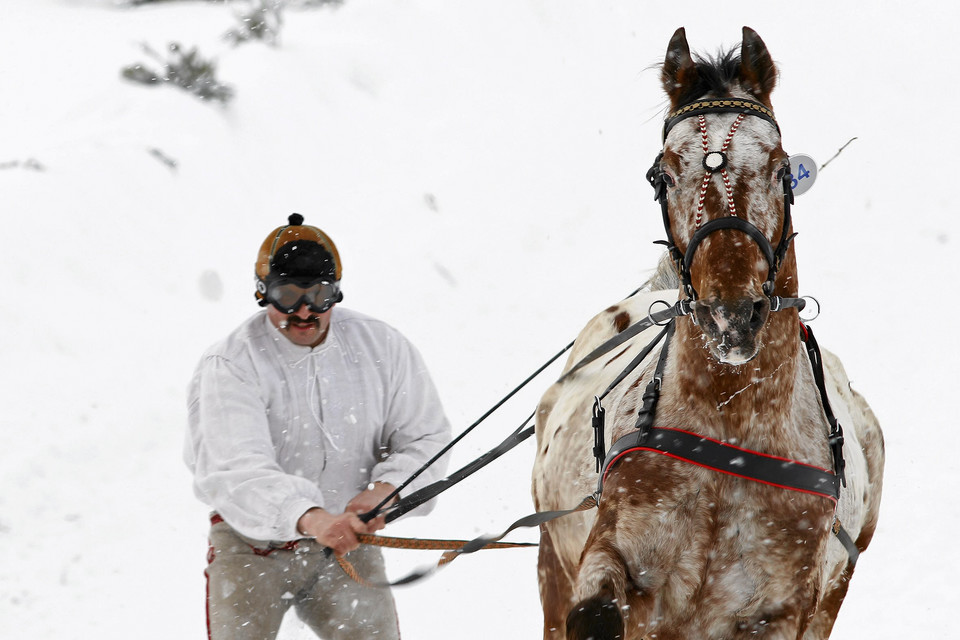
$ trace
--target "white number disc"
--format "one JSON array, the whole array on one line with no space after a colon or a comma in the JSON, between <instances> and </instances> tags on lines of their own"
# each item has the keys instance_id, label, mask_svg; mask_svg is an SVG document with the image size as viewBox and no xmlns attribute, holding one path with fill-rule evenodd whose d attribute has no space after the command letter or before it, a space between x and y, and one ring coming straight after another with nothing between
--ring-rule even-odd
<instances>
[{"instance_id":1,"label":"white number disc","mask_svg":"<svg viewBox=\"0 0 960 640\"><path fill-rule=\"evenodd\" d=\"M810 189L815 181L817 176L817 164L811 156L804 154L795 154L790 157L791 175L793 192L796 197Z\"/></svg>"}]
</instances>

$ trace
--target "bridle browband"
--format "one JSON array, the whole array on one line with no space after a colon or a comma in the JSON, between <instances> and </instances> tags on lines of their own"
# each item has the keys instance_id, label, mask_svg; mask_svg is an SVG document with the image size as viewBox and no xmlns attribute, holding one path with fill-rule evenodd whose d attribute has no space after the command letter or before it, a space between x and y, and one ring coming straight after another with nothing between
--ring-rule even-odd
<instances>
[{"instance_id":1,"label":"bridle browband","mask_svg":"<svg viewBox=\"0 0 960 640\"><path fill-rule=\"evenodd\" d=\"M784 192L784 211L781 235L776 248L756 226L735 215L714 219L699 227L689 242L686 252L681 252L676 245L671 228L667 198L667 182L660 166L664 153L662 149L645 177L655 190L654 199L660 202L666 240L657 242L666 246L677 268L684 293L691 302L697 300L697 293L692 284L690 270L697 248L709 234L724 229L738 230L747 235L758 245L769 265L767 278L763 286L764 293L770 298L774 309L794 307L802 310L804 303L802 299L788 298L777 298L773 294L776 277L795 234L790 234L791 218L790 208L794 200L789 172L784 171L781 180ZM780 130L771 110L763 104L752 100L736 98L698 100L680 108L669 114L665 120L663 131L664 144L669 133L676 124L688 118L713 113L736 113L741 115L758 117L775 125L779 136ZM705 150L704 166L709 174L726 169L726 154L719 151L709 151ZM708 160L711 156L719 156L722 161Z\"/></svg>"},{"instance_id":2,"label":"bridle browband","mask_svg":"<svg viewBox=\"0 0 960 640\"><path fill-rule=\"evenodd\" d=\"M772 110L761 103L752 100L736 98L725 98L721 99L713 99L699 100L679 108L668 115L664 123L662 138L664 142L670 130L679 122L689 117L709 113L741 113L758 117L766 120L775 126L779 135L780 133L779 126L774 117Z\"/></svg>"}]
</instances>

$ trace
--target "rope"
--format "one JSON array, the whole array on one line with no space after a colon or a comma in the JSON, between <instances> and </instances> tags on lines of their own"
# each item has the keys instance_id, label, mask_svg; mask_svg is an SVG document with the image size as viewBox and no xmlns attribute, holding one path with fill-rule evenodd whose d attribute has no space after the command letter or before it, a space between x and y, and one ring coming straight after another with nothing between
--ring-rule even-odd
<instances>
[{"instance_id":1,"label":"rope","mask_svg":"<svg viewBox=\"0 0 960 640\"><path fill-rule=\"evenodd\" d=\"M700 191L695 222L695 228L701 228L706 195L714 170L709 168L705 172ZM728 208L731 216L737 216L732 187L726 167L722 165L720 172L728 202ZM731 142L746 114L741 112L735 120L722 145L719 154L724 157ZM710 155L708 134L707 133L705 116L701 114L697 117L701 136L702 148L705 158ZM726 159L722 163L726 165Z\"/></svg>"},{"instance_id":2,"label":"rope","mask_svg":"<svg viewBox=\"0 0 960 640\"><path fill-rule=\"evenodd\" d=\"M425 550L459 550L471 542L467 540L443 539L406 538L364 534L357 534L357 538L361 543L385 548ZM500 549L539 546L535 543L519 543L497 542L488 544L483 548L496 548Z\"/></svg>"},{"instance_id":3,"label":"rope","mask_svg":"<svg viewBox=\"0 0 960 640\"><path fill-rule=\"evenodd\" d=\"M336 559L345 574L361 585L372 588L385 588L413 583L430 575L458 557L484 549L498 549L532 547L539 545L532 543L505 543L499 541L516 528L537 526L566 515L595 508L598 504L596 495L588 495L572 510L537 512L519 519L499 535L494 537L482 536L469 541L459 540L423 539L401 538L361 534L357 536L361 543L391 548L426 549L446 550L434 566L414 571L399 580L388 582L375 582L362 577L344 556L337 555Z\"/></svg>"},{"instance_id":4,"label":"rope","mask_svg":"<svg viewBox=\"0 0 960 640\"><path fill-rule=\"evenodd\" d=\"M361 543L386 548L424 550L446 550L430 573L452 561L461 554L454 552L466 546L470 541L466 540L444 539L429 539L407 538L361 534L357 534L357 538ZM381 583L368 580L359 574L354 566L343 555L336 555L337 562L346 575L362 586L370 588L383 588L398 584L406 584L400 580L396 583ZM492 542L483 547L487 549L498 549L536 547L537 543L522 543ZM424 577L429 573L416 572L417 579Z\"/></svg>"}]
</instances>

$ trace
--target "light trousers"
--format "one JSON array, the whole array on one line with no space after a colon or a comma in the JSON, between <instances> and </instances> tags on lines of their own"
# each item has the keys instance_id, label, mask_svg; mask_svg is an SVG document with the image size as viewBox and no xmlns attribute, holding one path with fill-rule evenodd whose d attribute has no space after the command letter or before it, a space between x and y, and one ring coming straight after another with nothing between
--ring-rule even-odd
<instances>
[{"instance_id":1,"label":"light trousers","mask_svg":"<svg viewBox=\"0 0 960 640\"><path fill-rule=\"evenodd\" d=\"M345 575L333 556L326 557L319 542L306 540L278 548L242 537L224 522L217 522L211 526L207 570L207 609L209 640L275 640L286 611L293 608L300 619L324 640L398 640L400 636L394 600L388 589L364 587ZM379 548L364 545L346 556L361 576L377 582L386 582L383 560Z\"/></svg>"}]
</instances>

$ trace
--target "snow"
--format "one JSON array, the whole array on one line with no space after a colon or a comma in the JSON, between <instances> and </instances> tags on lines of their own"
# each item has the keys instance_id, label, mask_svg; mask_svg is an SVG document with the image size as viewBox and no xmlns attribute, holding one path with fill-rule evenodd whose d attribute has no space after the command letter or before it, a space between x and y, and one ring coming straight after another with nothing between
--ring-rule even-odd
<instances>
[{"instance_id":1,"label":"snow","mask_svg":"<svg viewBox=\"0 0 960 640\"><path fill-rule=\"evenodd\" d=\"M0 195L4 223L2 265L8 287L0 343L5 408L0 423L0 635L37 638L202 638L207 510L193 498L181 456L185 387L200 353L253 312L253 262L262 237L295 210L332 235L345 262L345 304L389 321L409 336L425 355L458 432L572 339L589 318L639 285L659 256L660 215L643 177L657 151L664 104L655 69L676 26L685 26L692 48L707 52L738 42L743 23L757 29L780 66L782 81L773 97L786 148L824 161L855 136L794 207L802 293L816 296L824 310L814 325L821 344L837 353L885 427L888 455L881 523L872 547L863 555L833 636L842 639L953 636L960 554L952 538L960 523L950 489L957 487L960 440L948 402L955 392L958 345L949 322L959 307L949 288L958 254L954 226L955 83L945 82L956 65L955 8L935 1L871 4L742 2L714 5L678 0L653 11L644 3L508 0L478 2L349 0L339 9L289 10L278 49L254 42L233 49L221 36L236 25L229 5L177 1L134 9L109 0L6 0L0 22ZM423 583L395 590L405 638L540 637L534 550L505 550L464 557ZM434 515L398 522L387 534L467 538L500 530L532 509L528 488L533 446L528 442L443 496ZM120 70L173 40L217 58L219 78L236 89L236 99L224 109L169 87L149 88L120 80ZM464 463L501 440L527 416L557 370L555 366L458 446L455 462ZM389 551L392 575L435 560L430 553ZM288 619L280 635L287 640L312 636L296 619Z\"/></svg>"}]
</instances>

